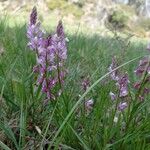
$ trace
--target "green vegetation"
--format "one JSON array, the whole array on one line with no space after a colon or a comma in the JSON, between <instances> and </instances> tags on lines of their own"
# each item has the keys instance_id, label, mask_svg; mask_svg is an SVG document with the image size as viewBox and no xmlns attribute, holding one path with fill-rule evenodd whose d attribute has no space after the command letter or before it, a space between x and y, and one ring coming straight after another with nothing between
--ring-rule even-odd
<instances>
[{"instance_id":1,"label":"green vegetation","mask_svg":"<svg viewBox=\"0 0 150 150\"><path fill-rule=\"evenodd\" d=\"M68 71L67 77L65 83L63 95L54 101L50 101L47 106L43 104L44 100L40 93L35 88L35 78L32 72L32 69L36 61L35 54L27 46L26 29L26 25L9 27L6 21L0 21L0 43L3 47L4 51L3 55L0 55L0 145L1 149L9 150L36 149L44 148L55 149L61 148L64 150L87 150L114 149L112 150L121 149L149 150L150 146L149 138L150 128L150 115L149 108L150 102L148 96L143 103L138 103L132 110L128 109L123 112L120 112L115 109L113 104L117 104L117 100L113 103L109 96L109 92L115 88L114 83L109 77L105 75L108 71L108 67L111 63L111 59L113 55L117 56L119 64L123 64L140 56L141 57L149 53L145 49L146 45L144 41L131 40L127 37L116 36L112 38L94 34L82 33L77 33L73 35L67 32L67 37L69 38L68 49L68 58L66 64ZM137 58L136 60L126 64L121 67L120 70L128 72L131 84L137 80L133 73L139 60ZM90 99L94 99L94 105L92 110L88 115L84 111L84 101ZM91 86L86 93L81 89L82 77L89 77ZM116 116L118 121L113 121ZM131 95L136 91L131 91ZM139 119L137 124L135 119ZM127 127L124 125L128 123Z\"/></svg>"},{"instance_id":2,"label":"green vegetation","mask_svg":"<svg viewBox=\"0 0 150 150\"><path fill-rule=\"evenodd\" d=\"M119 10L114 10L112 14L112 15L109 16L108 21L114 26L112 27L119 28L123 28L127 26L127 21L128 23L129 18L123 11Z\"/></svg>"},{"instance_id":3,"label":"green vegetation","mask_svg":"<svg viewBox=\"0 0 150 150\"><path fill-rule=\"evenodd\" d=\"M58 0L56 1L48 1L47 4L49 9L52 10L59 9L61 12L63 16L67 15L71 13L72 14L77 18L79 19L84 13L84 11L80 8L82 7L82 3L76 3L78 4L70 3L69 3L65 0Z\"/></svg>"},{"instance_id":4,"label":"green vegetation","mask_svg":"<svg viewBox=\"0 0 150 150\"><path fill-rule=\"evenodd\" d=\"M141 18L137 21L139 21L139 26L147 31L150 31L150 20L146 18Z\"/></svg>"}]
</instances>

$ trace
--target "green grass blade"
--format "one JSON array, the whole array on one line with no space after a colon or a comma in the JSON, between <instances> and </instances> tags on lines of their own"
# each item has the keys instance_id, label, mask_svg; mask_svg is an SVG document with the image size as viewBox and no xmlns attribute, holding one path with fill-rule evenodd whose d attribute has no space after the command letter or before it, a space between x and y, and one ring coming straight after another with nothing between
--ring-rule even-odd
<instances>
[{"instance_id":1,"label":"green grass blade","mask_svg":"<svg viewBox=\"0 0 150 150\"><path fill-rule=\"evenodd\" d=\"M16 147L16 149L19 149L19 145L18 147L17 141L13 132L11 128L6 124L4 125L1 121L0 123L0 127L11 141L13 142Z\"/></svg>"},{"instance_id":2,"label":"green grass blade","mask_svg":"<svg viewBox=\"0 0 150 150\"><path fill-rule=\"evenodd\" d=\"M78 139L82 144L84 148L84 150L90 150L90 149L85 143L82 139L72 127L68 124L71 129Z\"/></svg>"},{"instance_id":3,"label":"green grass blade","mask_svg":"<svg viewBox=\"0 0 150 150\"><path fill-rule=\"evenodd\" d=\"M0 147L5 150L11 150L8 146L1 141L0 142Z\"/></svg>"},{"instance_id":4,"label":"green grass blade","mask_svg":"<svg viewBox=\"0 0 150 150\"><path fill-rule=\"evenodd\" d=\"M25 112L26 112L23 108L23 103L22 101L21 108L20 121L20 132L19 143L19 147L22 148L23 147L25 143L25 138L24 140L25 136L25 128L26 124L25 117Z\"/></svg>"}]
</instances>

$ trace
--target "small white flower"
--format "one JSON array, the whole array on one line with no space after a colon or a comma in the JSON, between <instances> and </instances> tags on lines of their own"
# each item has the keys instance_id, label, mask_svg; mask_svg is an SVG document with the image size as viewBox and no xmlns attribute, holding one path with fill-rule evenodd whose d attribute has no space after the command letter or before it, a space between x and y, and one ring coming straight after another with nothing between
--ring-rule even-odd
<instances>
[{"instance_id":1,"label":"small white flower","mask_svg":"<svg viewBox=\"0 0 150 150\"><path fill-rule=\"evenodd\" d=\"M35 128L40 135L41 135L42 131L41 130L38 126L35 126Z\"/></svg>"},{"instance_id":2,"label":"small white flower","mask_svg":"<svg viewBox=\"0 0 150 150\"><path fill-rule=\"evenodd\" d=\"M114 93L110 92L109 94L111 98L111 100L115 100L116 99L116 95Z\"/></svg>"},{"instance_id":3,"label":"small white flower","mask_svg":"<svg viewBox=\"0 0 150 150\"><path fill-rule=\"evenodd\" d=\"M66 42L69 42L69 40L67 36L65 39Z\"/></svg>"},{"instance_id":4,"label":"small white flower","mask_svg":"<svg viewBox=\"0 0 150 150\"><path fill-rule=\"evenodd\" d=\"M94 102L94 100L92 99L88 100L85 102L86 109L87 108L89 110L91 110L93 106Z\"/></svg>"},{"instance_id":5,"label":"small white flower","mask_svg":"<svg viewBox=\"0 0 150 150\"><path fill-rule=\"evenodd\" d=\"M114 118L114 122L117 123L118 121L118 117L115 116Z\"/></svg>"}]
</instances>

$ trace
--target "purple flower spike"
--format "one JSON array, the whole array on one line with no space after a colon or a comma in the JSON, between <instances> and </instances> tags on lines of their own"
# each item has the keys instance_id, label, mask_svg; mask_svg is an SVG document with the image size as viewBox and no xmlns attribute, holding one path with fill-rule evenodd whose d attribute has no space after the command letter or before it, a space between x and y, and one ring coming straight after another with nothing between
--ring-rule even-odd
<instances>
[{"instance_id":1,"label":"purple flower spike","mask_svg":"<svg viewBox=\"0 0 150 150\"><path fill-rule=\"evenodd\" d=\"M112 80L115 80L116 81L120 78L118 77L118 71L117 70L113 71L117 67L116 58L115 56L112 58L112 63L108 69L109 72L112 72L110 75L110 76ZM113 71L113 72L112 71Z\"/></svg>"},{"instance_id":2,"label":"purple flower spike","mask_svg":"<svg viewBox=\"0 0 150 150\"><path fill-rule=\"evenodd\" d=\"M44 33L41 29L41 27L40 22L38 22L36 23L37 18L36 13L36 8L33 8L33 10L30 16L30 22L27 27L27 36L29 40L28 44L29 48L36 51L38 55L38 48L39 48L42 41L43 41Z\"/></svg>"},{"instance_id":3,"label":"purple flower spike","mask_svg":"<svg viewBox=\"0 0 150 150\"><path fill-rule=\"evenodd\" d=\"M84 78L81 84L83 90L86 91L88 88L90 84L90 82L89 78Z\"/></svg>"},{"instance_id":4,"label":"purple flower spike","mask_svg":"<svg viewBox=\"0 0 150 150\"><path fill-rule=\"evenodd\" d=\"M63 37L64 39L65 34L64 36L64 31L62 23L62 21L60 20L57 27L57 31L56 32L58 37Z\"/></svg>"},{"instance_id":5,"label":"purple flower spike","mask_svg":"<svg viewBox=\"0 0 150 150\"><path fill-rule=\"evenodd\" d=\"M141 83L140 82L136 82L133 86L135 89L139 89L141 85Z\"/></svg>"},{"instance_id":6,"label":"purple flower spike","mask_svg":"<svg viewBox=\"0 0 150 150\"><path fill-rule=\"evenodd\" d=\"M120 94L119 95L120 97L124 97L128 95L128 82L129 82L127 74L126 74L120 78L119 79L117 83L117 84L119 88Z\"/></svg>"},{"instance_id":7,"label":"purple flower spike","mask_svg":"<svg viewBox=\"0 0 150 150\"><path fill-rule=\"evenodd\" d=\"M119 111L123 111L126 107L127 109L128 104L127 106L127 102L121 102L120 104L119 102L118 109Z\"/></svg>"},{"instance_id":8,"label":"purple flower spike","mask_svg":"<svg viewBox=\"0 0 150 150\"><path fill-rule=\"evenodd\" d=\"M150 92L150 88L148 87L144 87L141 92L139 96L139 98L142 102L143 101L146 94L147 96ZM137 90L139 90L141 86L142 86L140 82L136 82L134 85L134 88Z\"/></svg>"},{"instance_id":9,"label":"purple flower spike","mask_svg":"<svg viewBox=\"0 0 150 150\"><path fill-rule=\"evenodd\" d=\"M86 109L89 111L93 108L94 103L93 99L90 99L86 101L85 104Z\"/></svg>"},{"instance_id":10,"label":"purple flower spike","mask_svg":"<svg viewBox=\"0 0 150 150\"><path fill-rule=\"evenodd\" d=\"M39 73L39 66L34 66L33 69L34 74L35 73Z\"/></svg>"},{"instance_id":11,"label":"purple flower spike","mask_svg":"<svg viewBox=\"0 0 150 150\"><path fill-rule=\"evenodd\" d=\"M30 25L35 25L37 20L37 11L36 7L33 7L30 17Z\"/></svg>"},{"instance_id":12,"label":"purple flower spike","mask_svg":"<svg viewBox=\"0 0 150 150\"><path fill-rule=\"evenodd\" d=\"M52 35L50 35L47 37L46 44L47 47L52 45Z\"/></svg>"},{"instance_id":13,"label":"purple flower spike","mask_svg":"<svg viewBox=\"0 0 150 150\"><path fill-rule=\"evenodd\" d=\"M67 52L66 41L63 26L61 21L59 21L55 34L50 34L50 35L46 37L46 35L41 28L40 22L37 22L37 10L35 6L32 10L30 17L30 21L27 27L27 36L29 40L28 45L31 49L35 51L37 55L37 63L33 70L34 73L37 73L37 86L41 85L42 87L41 92L46 95L46 101L52 99L50 100L55 99L62 94L62 86L63 85L66 74L66 69L64 65L64 62L67 58ZM62 84L60 85L58 87L58 84ZM59 89L57 88L60 87Z\"/></svg>"},{"instance_id":14,"label":"purple flower spike","mask_svg":"<svg viewBox=\"0 0 150 150\"><path fill-rule=\"evenodd\" d=\"M150 83L150 62L149 57L145 57L141 60L140 60L139 64L136 70L134 71L136 75L141 77L142 76L144 75L145 77L143 82L142 80L135 83L134 86L135 89L138 90L141 88L140 94L139 97L140 100L143 101L145 97L146 94L147 96L150 92L149 81ZM144 87L141 86L143 86L142 84L144 81ZM149 49L147 50L150 50L150 46L149 44Z\"/></svg>"},{"instance_id":15,"label":"purple flower spike","mask_svg":"<svg viewBox=\"0 0 150 150\"><path fill-rule=\"evenodd\" d=\"M144 57L142 60L141 59L137 68L134 72L135 72L137 76L139 76L144 75L142 74L146 71L149 75L150 73L150 66L148 66L149 61L148 57Z\"/></svg>"},{"instance_id":16,"label":"purple flower spike","mask_svg":"<svg viewBox=\"0 0 150 150\"><path fill-rule=\"evenodd\" d=\"M59 21L58 25L57 26L56 35L53 36L53 42L56 47L57 51L57 54L61 61L65 60L66 58L67 60L67 53L66 40L63 27L62 22L63 21Z\"/></svg>"}]
</instances>

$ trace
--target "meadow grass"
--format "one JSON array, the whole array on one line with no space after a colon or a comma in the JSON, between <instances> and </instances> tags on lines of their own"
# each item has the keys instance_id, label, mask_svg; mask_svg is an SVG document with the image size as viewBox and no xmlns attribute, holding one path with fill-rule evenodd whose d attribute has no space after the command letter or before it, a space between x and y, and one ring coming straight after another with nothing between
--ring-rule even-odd
<instances>
[{"instance_id":1,"label":"meadow grass","mask_svg":"<svg viewBox=\"0 0 150 150\"><path fill-rule=\"evenodd\" d=\"M114 84L109 77L108 68L111 63L111 59L113 55L117 56L120 66L118 68L123 71L128 72L131 85L138 79L134 76L134 71L140 58L149 53L146 50L146 42L133 40L128 44L128 40L119 41L118 38L108 37L103 37L99 34L90 34L78 32L73 35L68 33L66 34L69 40L68 45L68 58L66 64L68 71L67 78L66 76L63 95L58 98L54 101L50 101L47 105L43 105L44 98L37 88L35 91L35 78L33 74L32 69L36 62L35 54L27 46L26 29L26 25L17 26L17 24L12 27L8 26L7 21L0 21L0 43L4 50L4 51L0 56L0 148L7 150L12 149L16 150L29 149L58 149L69 150L78 149L93 150L122 149L149 150L150 148L149 135L150 137L149 96L142 103L138 103L138 100L134 100L132 109L128 109L123 112L119 112L116 108L118 101L112 102L109 96L109 92L115 88ZM94 99L94 105L92 111L88 114L83 111L84 101L90 99ZM81 87L82 77L89 77L91 85L85 93ZM134 90L130 90L131 94L135 92ZM116 116L118 121L113 121Z\"/></svg>"}]
</instances>

